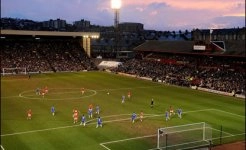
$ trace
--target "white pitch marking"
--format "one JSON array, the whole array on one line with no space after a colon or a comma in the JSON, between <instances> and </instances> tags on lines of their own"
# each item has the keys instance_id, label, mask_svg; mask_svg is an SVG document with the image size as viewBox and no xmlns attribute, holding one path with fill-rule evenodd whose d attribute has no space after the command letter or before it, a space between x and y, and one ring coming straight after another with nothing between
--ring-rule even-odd
<instances>
[{"instance_id":1,"label":"white pitch marking","mask_svg":"<svg viewBox=\"0 0 246 150\"><path fill-rule=\"evenodd\" d=\"M4 99L2 98L6 99L9 98L20 97L18 96L7 96L3 97L0 98Z\"/></svg>"},{"instance_id":2,"label":"white pitch marking","mask_svg":"<svg viewBox=\"0 0 246 150\"><path fill-rule=\"evenodd\" d=\"M138 87L126 88L121 88L111 89L107 89L95 90L98 91L112 91L123 90L126 89L125 90L129 89L133 89L144 88L148 88L159 87L163 87L161 86L146 86L144 87Z\"/></svg>"},{"instance_id":3,"label":"white pitch marking","mask_svg":"<svg viewBox=\"0 0 246 150\"><path fill-rule=\"evenodd\" d=\"M112 150L111 149L102 144L99 145L101 146L108 150Z\"/></svg>"},{"instance_id":4,"label":"white pitch marking","mask_svg":"<svg viewBox=\"0 0 246 150\"><path fill-rule=\"evenodd\" d=\"M49 98L45 98L45 100L67 100L76 99L88 97L91 97L97 94L97 91L88 89L86 90L94 92L91 94L92 95L78 97L72 98L66 98L60 99L62 98L58 99L57 98L55 99ZM27 91L23 91L23 92L19 94L19 97L26 99L38 99L39 100L44 98L40 97L42 98L38 97L40 98L32 97L28 97L28 95L23 96L23 93L27 93L33 91L31 90ZM67 89L73 89L73 88L64 88ZM72 92L68 92L66 93L70 93ZM77 88L74 88L74 90L75 89ZM67 92L62 92L65 93Z\"/></svg>"},{"instance_id":5,"label":"white pitch marking","mask_svg":"<svg viewBox=\"0 0 246 150\"><path fill-rule=\"evenodd\" d=\"M152 135L141 136L139 137L129 138L125 139L112 141L101 143L101 144L105 145L103 144L108 144L122 142L132 140L144 138L157 136L156 135L158 134L154 134Z\"/></svg>"},{"instance_id":6,"label":"white pitch marking","mask_svg":"<svg viewBox=\"0 0 246 150\"><path fill-rule=\"evenodd\" d=\"M46 131L52 130L63 129L74 127L81 126L79 125L69 125L71 126L67 126L52 128L44 129L36 130L21 132L12 133L8 134L2 134L1 137L15 135L30 133L32 133ZM127 119L121 119L110 121L103 121L106 122L117 122L131 119L129 118L125 118ZM211 109L202 109L204 110L188 111L183 113L187 113L196 112L202 111L206 111ZM160 115L156 115L144 117L144 118L155 117L163 115L164 114L158 114ZM86 123L92 124L96 124L96 122L92 123L88 123L92 121L92 120L91 120ZM107 117L106 115L104 118ZM115 114L114 116L116 116ZM121 116L120 114L119 116ZM94 118L93 120L95 120Z\"/></svg>"},{"instance_id":7,"label":"white pitch marking","mask_svg":"<svg viewBox=\"0 0 246 150\"><path fill-rule=\"evenodd\" d=\"M22 132L18 132L10 134L5 134L1 135L1 137L8 136L17 135L31 133L39 132L52 130L63 129L74 127L79 126L81 125L69 125L71 126L66 126L53 128L49 128L45 129L35 130Z\"/></svg>"},{"instance_id":8,"label":"white pitch marking","mask_svg":"<svg viewBox=\"0 0 246 150\"><path fill-rule=\"evenodd\" d=\"M229 135L232 136L234 135L228 132L222 131L224 133ZM212 128L208 127L211 129L216 131L220 131L222 130L214 129L216 128Z\"/></svg>"},{"instance_id":9,"label":"white pitch marking","mask_svg":"<svg viewBox=\"0 0 246 150\"><path fill-rule=\"evenodd\" d=\"M1 144L1 149L4 150L5 150L3 146Z\"/></svg>"},{"instance_id":10,"label":"white pitch marking","mask_svg":"<svg viewBox=\"0 0 246 150\"><path fill-rule=\"evenodd\" d=\"M1 137L8 136L17 135L31 133L46 131L52 130L63 129L74 127L80 126L79 124L77 125L64 126L62 127L51 128L36 130L22 132L18 132L14 133L6 134L1 135ZM127 119L119 119L117 120L103 121L107 123L113 122L117 122L126 120L130 120L130 118L125 118ZM90 123L91 122L94 120L97 120L95 119L91 120L90 120L85 123L90 124L96 124L96 122ZM120 114L119 116L121 116Z\"/></svg>"},{"instance_id":11,"label":"white pitch marking","mask_svg":"<svg viewBox=\"0 0 246 150\"><path fill-rule=\"evenodd\" d=\"M166 148L169 148L169 147L175 147L175 146L186 145L186 144L192 144L192 143L202 142L203 140L199 140L199 141L193 141L193 142L181 143L181 144L169 145L169 146L166 146ZM148 149L148 150L156 150L157 148ZM195 147L187 147L187 148L195 148ZM161 147L161 148L164 148L164 147ZM178 150L181 150L181 149L178 149ZM206 142L208 142L206 141ZM205 142L205 141L204 141ZM206 144L207 145L207 144ZM201 146L202 146L202 145Z\"/></svg>"},{"instance_id":12,"label":"white pitch marking","mask_svg":"<svg viewBox=\"0 0 246 150\"><path fill-rule=\"evenodd\" d=\"M18 135L22 134L31 133L46 131L52 130L63 129L74 127L81 126L79 125L72 125L68 126L65 126L61 127L51 128L36 130L29 131L19 132L7 134L2 134L1 137L7 136ZM112 122L117 122L126 120L130 120L130 118L125 118L127 119L121 119L109 121L103 121L107 123ZM183 112L185 113L198 112L203 111L207 111L211 109L204 109L202 110L198 110ZM143 117L145 118L156 117L164 115L165 114L160 114L156 115ZM89 121L86 123L91 124L96 124L96 122L90 123L92 121L96 119L94 119ZM106 115L104 118L107 117ZM114 116L116 116L115 114ZM119 116L121 116L120 114Z\"/></svg>"},{"instance_id":13,"label":"white pitch marking","mask_svg":"<svg viewBox=\"0 0 246 150\"><path fill-rule=\"evenodd\" d=\"M88 89L89 90L95 93L92 93L94 94L88 96L78 97L79 98L91 97L97 94L97 90L99 92L100 91L113 91L125 89L133 89L133 88L118 88L116 89L106 89L96 90L92 90ZM35 90L27 90L29 91L24 91L19 94L19 97L27 99L43 99L41 98L29 97L23 96L24 93L33 92L35 92ZM160 87L158 86L148 86L144 87L134 87L135 90L137 88L145 88ZM78 88L55 88L56 90L59 89L57 90L62 89L80 89ZM78 98L65 98L67 99L63 99L63 100L76 99ZM62 100L60 99L51 99L54 100ZM51 89L49 90L53 90L55 89ZM49 98L48 100L50 100Z\"/></svg>"},{"instance_id":14,"label":"white pitch marking","mask_svg":"<svg viewBox=\"0 0 246 150\"><path fill-rule=\"evenodd\" d=\"M222 136L222 138L227 138L236 136L245 135L246 133L241 133L239 134L230 135L226 136ZM212 140L219 139L221 138L219 137L215 137L217 138L212 138Z\"/></svg>"},{"instance_id":15,"label":"white pitch marking","mask_svg":"<svg viewBox=\"0 0 246 150\"><path fill-rule=\"evenodd\" d=\"M217 109L213 109L213 110L218 111L229 114L240 117L244 117L245 119L245 116L240 115L233 113L221 110Z\"/></svg>"},{"instance_id":16,"label":"white pitch marking","mask_svg":"<svg viewBox=\"0 0 246 150\"><path fill-rule=\"evenodd\" d=\"M149 135L137 137L124 139L120 140L111 141L102 143L100 143L100 145L109 150L112 150L110 149L106 146L105 145L105 144L109 144L113 143L122 142L130 140L140 139L143 138L156 136L158 134L152 134L154 135ZM237 136L246 134L244 133L240 133L242 134L238 134L232 135L232 134L228 136L223 136L222 138ZM196 142L190 142L188 143L180 144L168 146L169 147L177 146L187 144L194 143ZM151 149L147 149L150 150L155 150L158 148L153 148ZM218 138L212 138L213 140L216 139L220 139ZM213 128L211 128L214 130L217 130Z\"/></svg>"}]
</instances>

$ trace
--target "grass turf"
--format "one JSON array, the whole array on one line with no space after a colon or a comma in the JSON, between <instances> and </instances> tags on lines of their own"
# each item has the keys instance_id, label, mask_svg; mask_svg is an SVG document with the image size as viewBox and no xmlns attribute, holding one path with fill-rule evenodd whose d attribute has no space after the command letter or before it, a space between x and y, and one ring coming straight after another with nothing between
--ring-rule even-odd
<instances>
[{"instance_id":1,"label":"grass turf","mask_svg":"<svg viewBox=\"0 0 246 150\"><path fill-rule=\"evenodd\" d=\"M166 85L122 76L103 72L84 72L80 73L61 73L33 75L30 80L24 76L1 77L1 144L4 149L29 149L33 150L40 149L86 149L90 150L99 149L148 149L155 148L157 140L156 136L143 138L146 136L156 134L159 127L175 126L180 125L199 122L205 122L211 125L213 132L214 144L218 144L221 126L223 130L222 135L224 137L222 142L229 142L245 140L245 101L240 99L213 94L194 90L187 88ZM87 111L89 104L99 105L101 110L100 115L103 120L103 128L96 128L96 113L92 120L87 117ZM88 123L85 127L73 123L72 111L75 107L80 111L80 114L86 114ZM176 109L179 107L184 111L183 118L179 119L176 115L166 122L164 116L164 112L169 109L169 105ZM131 113L135 112L138 114L143 110L145 118L141 123L138 119L133 125L130 120ZM43 98L34 94L37 87L41 88L46 86L49 88L49 93ZM33 115L32 120L26 120L26 111L31 108ZM56 110L56 115L52 116L50 110L51 106L55 106ZM121 105L121 96L126 95L126 102ZM129 90L133 94L130 100L127 99L127 94ZM154 100L154 108L150 108L150 101L152 97ZM85 88L84 96L80 92L80 88ZM123 141L117 141L117 140L127 139ZM99 143L107 143L102 145Z\"/></svg>"}]
</instances>

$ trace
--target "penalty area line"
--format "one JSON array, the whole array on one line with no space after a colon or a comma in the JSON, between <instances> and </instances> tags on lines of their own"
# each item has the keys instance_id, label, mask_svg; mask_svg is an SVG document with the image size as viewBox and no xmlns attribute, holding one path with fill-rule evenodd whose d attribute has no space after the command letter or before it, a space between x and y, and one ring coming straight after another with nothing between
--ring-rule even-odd
<instances>
[{"instance_id":1,"label":"penalty area line","mask_svg":"<svg viewBox=\"0 0 246 150\"><path fill-rule=\"evenodd\" d=\"M100 145L108 150L112 150L111 149L104 145L115 143L127 141L132 140L140 139L144 138L153 137L157 135L158 134L153 134L151 135L142 136L131 138L130 138L119 140L112 141L108 142L100 143Z\"/></svg>"},{"instance_id":2,"label":"penalty area line","mask_svg":"<svg viewBox=\"0 0 246 150\"><path fill-rule=\"evenodd\" d=\"M103 144L101 143L100 143L100 147L101 146L108 150L112 150Z\"/></svg>"},{"instance_id":3,"label":"penalty area line","mask_svg":"<svg viewBox=\"0 0 246 150\"><path fill-rule=\"evenodd\" d=\"M40 132L53 130L64 129L68 128L81 126L80 124L76 124L76 125L65 126L53 128L42 129L29 131L19 132L14 133L6 134L1 135L1 137L9 136L18 135L30 133ZM103 122L106 123L117 122L121 121L130 120L130 118L126 118L124 119L120 119L105 121ZM89 125L93 124L97 124L97 122L92 122L93 120L97 120L96 119L90 120L85 123ZM150 117L149 115L148 117Z\"/></svg>"},{"instance_id":4,"label":"penalty area line","mask_svg":"<svg viewBox=\"0 0 246 150\"><path fill-rule=\"evenodd\" d=\"M81 125L78 124L76 125L63 126L61 127L51 128L43 129L35 130L20 132L13 133L7 134L1 134L1 137L9 136L18 135L30 133L40 132L53 130L64 129L73 127L77 127ZM103 122L105 123L117 122L121 121L130 120L130 118L125 118L127 119L118 119L106 121ZM200 110L196 110L184 112L185 113L191 113L193 112L208 111L212 109L202 109ZM161 116L163 115L164 117L164 114L156 114L158 115L147 116L143 118L148 118ZM91 122L95 119L87 121L88 124L96 124L96 122ZM101 118L106 118L107 116L103 117ZM116 116L118 115L114 115L112 116ZM120 114L119 116L121 116Z\"/></svg>"},{"instance_id":5,"label":"penalty area line","mask_svg":"<svg viewBox=\"0 0 246 150\"><path fill-rule=\"evenodd\" d=\"M214 109L212 110L218 111L224 113L225 113L236 116L244 118L246 117L244 116L233 113L225 111L218 109Z\"/></svg>"},{"instance_id":6,"label":"penalty area line","mask_svg":"<svg viewBox=\"0 0 246 150\"><path fill-rule=\"evenodd\" d=\"M20 97L18 96L4 96L0 98L5 99L11 98Z\"/></svg>"},{"instance_id":7,"label":"penalty area line","mask_svg":"<svg viewBox=\"0 0 246 150\"><path fill-rule=\"evenodd\" d=\"M1 144L1 149L4 150L5 150L3 146Z\"/></svg>"},{"instance_id":8,"label":"penalty area line","mask_svg":"<svg viewBox=\"0 0 246 150\"><path fill-rule=\"evenodd\" d=\"M108 144L122 142L132 140L145 138L152 137L156 136L158 134L153 134L151 135L142 136L131 138L130 138L119 140L112 141L101 143L99 144L104 144L102 145Z\"/></svg>"},{"instance_id":9,"label":"penalty area line","mask_svg":"<svg viewBox=\"0 0 246 150\"><path fill-rule=\"evenodd\" d=\"M223 131L221 132L227 134L228 135L232 136L234 135L228 132ZM208 127L213 130L218 131L220 132L222 130L214 129L216 128L212 128Z\"/></svg>"},{"instance_id":10,"label":"penalty area line","mask_svg":"<svg viewBox=\"0 0 246 150\"><path fill-rule=\"evenodd\" d=\"M224 138L229 138L237 136L245 135L246 133L245 132L243 133L237 134L225 136L222 136L223 139ZM212 140L216 140L222 138L221 137L214 137L216 138L212 138Z\"/></svg>"}]
</instances>

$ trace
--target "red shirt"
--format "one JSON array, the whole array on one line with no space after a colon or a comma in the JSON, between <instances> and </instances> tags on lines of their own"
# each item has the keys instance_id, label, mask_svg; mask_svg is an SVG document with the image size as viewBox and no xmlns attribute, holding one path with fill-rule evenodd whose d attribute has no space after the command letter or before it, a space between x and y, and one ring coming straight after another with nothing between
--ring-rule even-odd
<instances>
[{"instance_id":1,"label":"red shirt","mask_svg":"<svg viewBox=\"0 0 246 150\"><path fill-rule=\"evenodd\" d=\"M29 109L27 112L28 115L31 115L32 113L31 109L30 111Z\"/></svg>"}]
</instances>

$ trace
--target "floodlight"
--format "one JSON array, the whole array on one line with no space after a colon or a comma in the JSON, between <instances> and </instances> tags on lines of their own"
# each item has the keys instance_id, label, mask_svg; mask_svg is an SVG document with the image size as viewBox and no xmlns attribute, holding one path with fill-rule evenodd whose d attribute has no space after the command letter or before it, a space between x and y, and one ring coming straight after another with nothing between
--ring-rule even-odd
<instances>
[{"instance_id":1,"label":"floodlight","mask_svg":"<svg viewBox=\"0 0 246 150\"><path fill-rule=\"evenodd\" d=\"M111 8L114 9L120 9L121 7L121 0L111 0Z\"/></svg>"}]
</instances>

